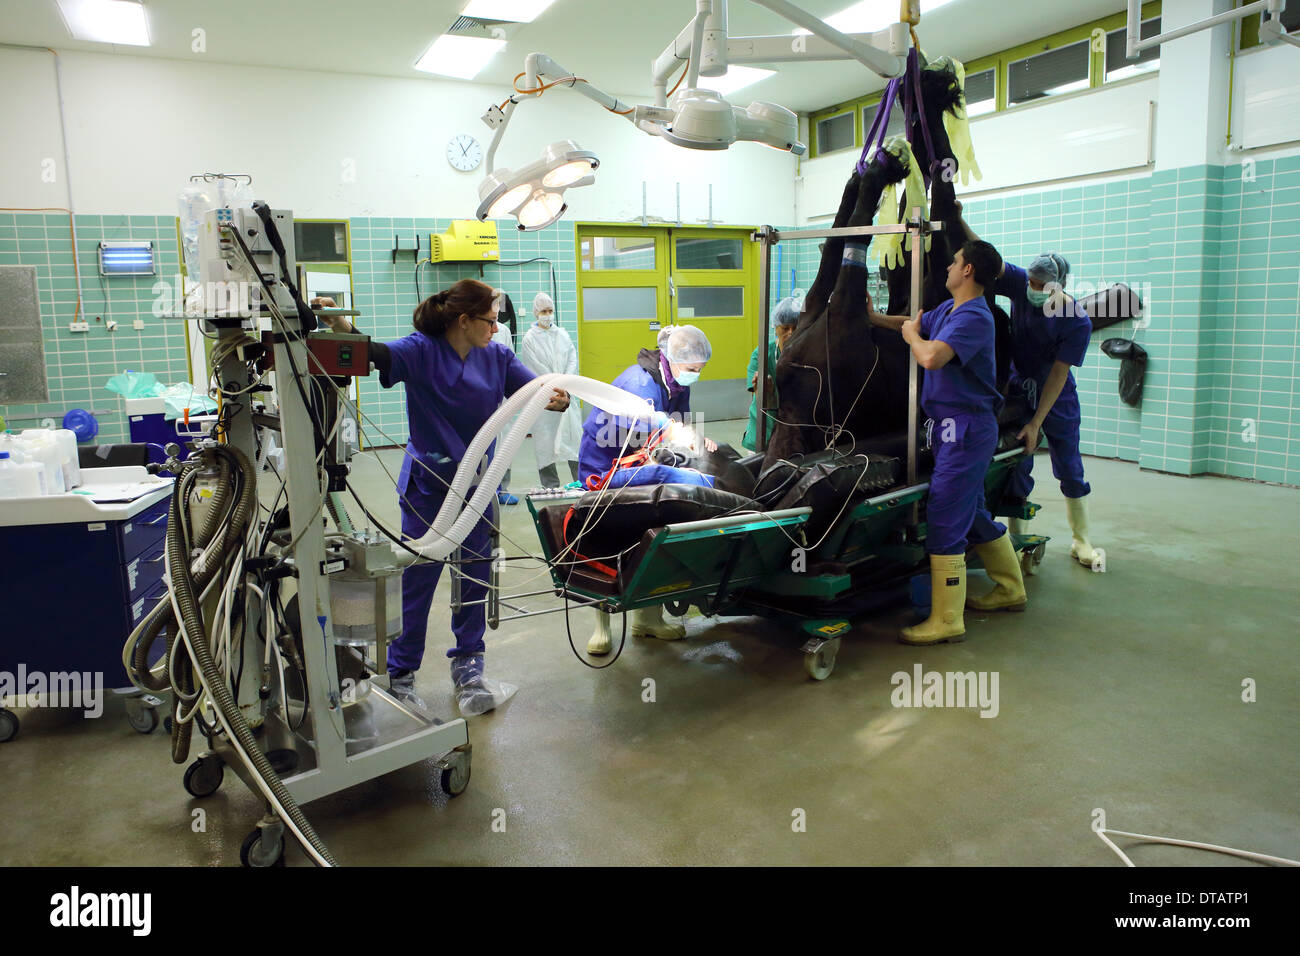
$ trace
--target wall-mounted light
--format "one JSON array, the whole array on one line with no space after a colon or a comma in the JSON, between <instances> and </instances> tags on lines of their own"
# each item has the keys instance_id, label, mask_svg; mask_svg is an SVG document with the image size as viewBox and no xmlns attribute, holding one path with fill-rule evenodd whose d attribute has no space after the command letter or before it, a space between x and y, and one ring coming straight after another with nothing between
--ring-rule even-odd
<instances>
[{"instance_id":1,"label":"wall-mounted light","mask_svg":"<svg viewBox=\"0 0 1300 956\"><path fill-rule=\"evenodd\" d=\"M153 245L152 241L100 241L98 248L100 274L104 276L132 276L156 274Z\"/></svg>"}]
</instances>

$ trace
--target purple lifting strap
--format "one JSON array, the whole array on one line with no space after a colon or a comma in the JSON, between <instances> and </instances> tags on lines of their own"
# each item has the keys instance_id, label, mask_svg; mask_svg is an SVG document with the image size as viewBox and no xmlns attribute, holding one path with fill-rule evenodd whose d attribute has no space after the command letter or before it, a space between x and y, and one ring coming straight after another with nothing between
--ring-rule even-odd
<instances>
[{"instance_id":1,"label":"purple lifting strap","mask_svg":"<svg viewBox=\"0 0 1300 956\"><path fill-rule=\"evenodd\" d=\"M888 124L888 119L895 104L898 92L902 82L902 78L894 78L889 81L884 94L877 108L870 131L865 138L864 147L856 168L859 175L864 175L867 167L868 154L874 144L878 147L882 146Z\"/></svg>"}]
</instances>

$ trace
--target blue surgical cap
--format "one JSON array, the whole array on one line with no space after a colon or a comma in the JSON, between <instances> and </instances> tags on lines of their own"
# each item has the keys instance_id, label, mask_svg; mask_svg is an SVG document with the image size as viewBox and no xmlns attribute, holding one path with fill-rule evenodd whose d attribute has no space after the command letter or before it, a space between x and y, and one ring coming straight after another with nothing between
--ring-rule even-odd
<instances>
[{"instance_id":1,"label":"blue surgical cap","mask_svg":"<svg viewBox=\"0 0 1300 956\"><path fill-rule=\"evenodd\" d=\"M1031 262L1026 270L1029 277L1044 282L1056 282L1063 285L1070 269L1069 262L1057 253L1045 253L1039 255Z\"/></svg>"},{"instance_id":2,"label":"blue surgical cap","mask_svg":"<svg viewBox=\"0 0 1300 956\"><path fill-rule=\"evenodd\" d=\"M792 296L781 299L772 312L772 324L777 327L790 326L797 324L802 307L802 300Z\"/></svg>"},{"instance_id":3,"label":"blue surgical cap","mask_svg":"<svg viewBox=\"0 0 1300 956\"><path fill-rule=\"evenodd\" d=\"M665 356L670 363L681 365L686 364L706 363L711 357L711 346L703 331L693 325L683 325L674 327L667 339L664 350Z\"/></svg>"}]
</instances>

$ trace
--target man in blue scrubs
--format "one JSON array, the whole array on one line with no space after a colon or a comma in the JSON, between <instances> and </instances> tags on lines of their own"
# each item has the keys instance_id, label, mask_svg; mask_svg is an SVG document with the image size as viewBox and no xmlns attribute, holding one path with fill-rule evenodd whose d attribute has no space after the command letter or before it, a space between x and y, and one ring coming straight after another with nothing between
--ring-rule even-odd
<instances>
[{"instance_id":1,"label":"man in blue scrubs","mask_svg":"<svg viewBox=\"0 0 1300 956\"><path fill-rule=\"evenodd\" d=\"M1028 453L1013 476L1007 495L1024 500L1033 489L1033 454L1042 436L1047 438L1052 469L1066 501L1067 514L1072 533L1071 556L1088 567L1100 556L1089 540L1087 498L1091 489L1086 480L1080 450L1081 409L1071 366L1082 366L1092 332L1091 320L1081 306L1063 291L1070 268L1068 261L1056 253L1045 253L1033 259L1026 270L1006 262L993 289L1011 301L1012 388L1023 390L1032 412L1018 436L1024 440ZM962 218L961 224L969 238L977 238ZM1011 530L1020 533L1015 518Z\"/></svg>"},{"instance_id":2,"label":"man in blue scrubs","mask_svg":"<svg viewBox=\"0 0 1300 956\"><path fill-rule=\"evenodd\" d=\"M670 327L660 332L658 349L640 349L636 363L617 376L612 384L646 400L657 411L677 422L686 422L690 413L690 389L711 357L711 345L703 331L692 325ZM609 473L618 457L628 455L639 449L649 437L644 425L594 408L584 423L579 452L579 479L586 484L591 477L600 478ZM633 610L629 629L633 635L675 640L685 636L685 627L664 621L661 605ZM697 480L686 471L658 464L616 472L608 488L634 483L660 483ZM588 644L589 654L606 655L611 649L610 615L598 610L596 629ZM716 444L706 438L706 450L716 451Z\"/></svg>"},{"instance_id":3,"label":"man in blue scrubs","mask_svg":"<svg viewBox=\"0 0 1300 956\"><path fill-rule=\"evenodd\" d=\"M1007 494L1026 499L1033 487L1033 452L1042 436L1046 436L1052 468L1065 498L1072 534L1071 555L1085 565L1091 565L1096 553L1089 540L1086 497L1090 492L1080 452L1081 408L1071 366L1082 366L1093 330L1087 312L1062 290L1070 266L1063 257L1051 253L1037 256L1025 270L1007 262L994 289L1011 300L1012 364L1012 387L1023 390L1032 411L1021 432L1028 453L1014 474Z\"/></svg>"},{"instance_id":4,"label":"man in blue scrubs","mask_svg":"<svg viewBox=\"0 0 1300 956\"><path fill-rule=\"evenodd\" d=\"M872 324L899 330L925 373L921 399L922 409L933 422L932 441L934 463L926 514L932 585L932 611L926 622L902 630L903 643L924 645L963 640L966 599L965 551L972 542L996 586L978 605L983 609L1024 610L1026 597L1020 570L1006 527L993 520L983 502L984 477L996 449L998 434L994 320L983 294L998 276L1002 260L994 247L984 241L965 242L947 271L946 288L954 296L933 310L911 317L883 315L867 308Z\"/></svg>"}]
</instances>

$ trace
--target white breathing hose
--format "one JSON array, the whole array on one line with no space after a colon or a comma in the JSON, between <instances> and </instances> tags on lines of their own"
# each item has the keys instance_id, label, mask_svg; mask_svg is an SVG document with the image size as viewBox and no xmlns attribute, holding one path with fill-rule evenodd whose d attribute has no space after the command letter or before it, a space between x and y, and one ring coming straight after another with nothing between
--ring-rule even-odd
<instances>
[{"instance_id":1,"label":"white breathing hose","mask_svg":"<svg viewBox=\"0 0 1300 956\"><path fill-rule=\"evenodd\" d=\"M533 378L506 400L480 429L468 447L437 516L426 533L410 544L411 549L430 560L444 560L466 537L481 518L499 483L534 423L551 400L553 389L562 389L618 417L653 422L659 414L646 400L607 383L573 374L549 373ZM517 414L517 418L479 482L471 499L466 503L465 496L478 474L481 460L506 423Z\"/></svg>"}]
</instances>

